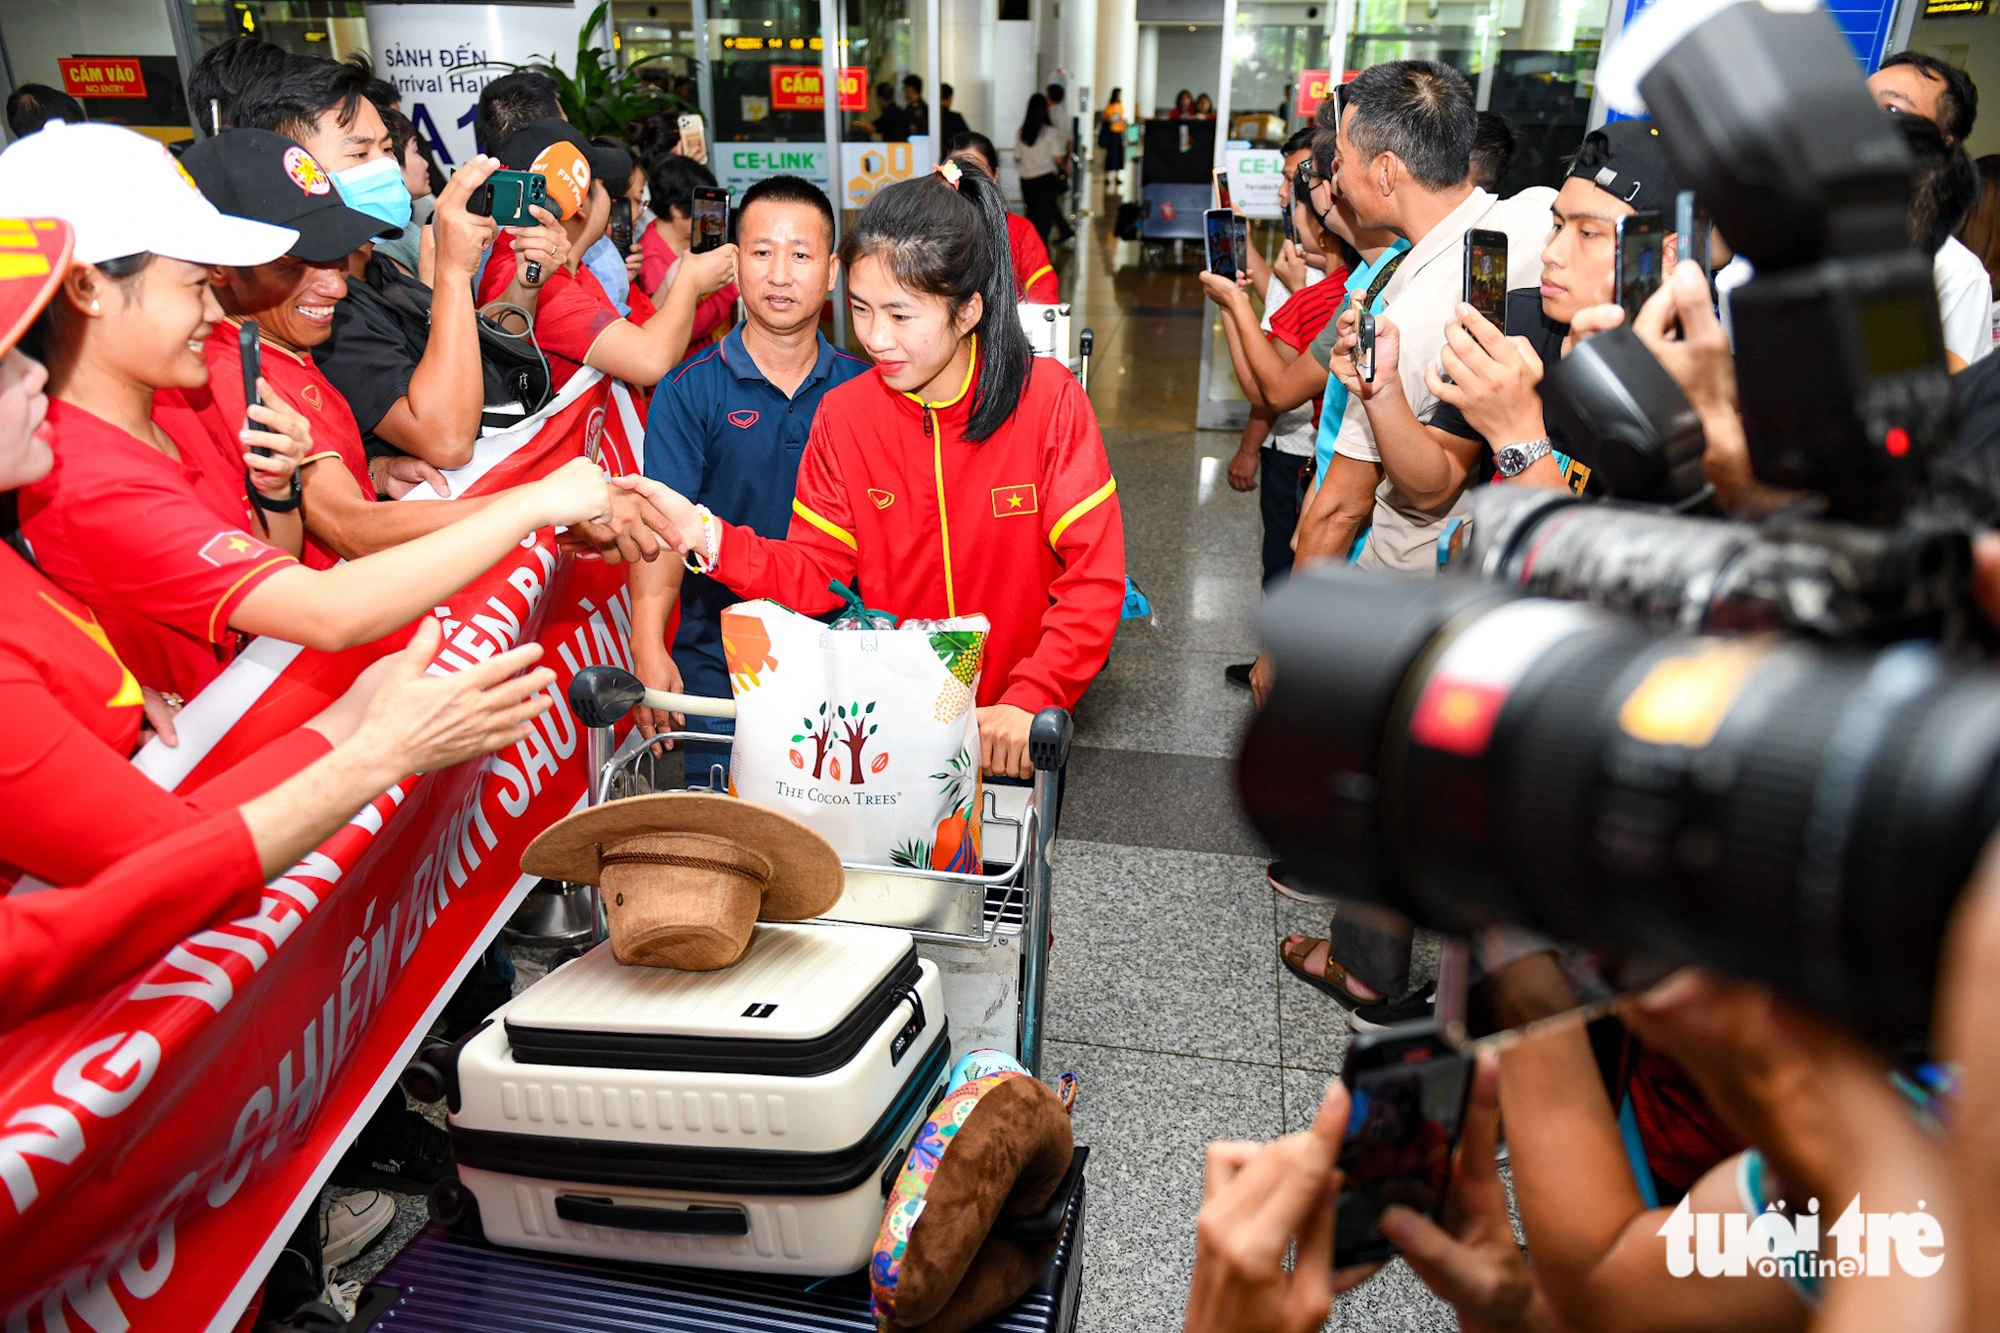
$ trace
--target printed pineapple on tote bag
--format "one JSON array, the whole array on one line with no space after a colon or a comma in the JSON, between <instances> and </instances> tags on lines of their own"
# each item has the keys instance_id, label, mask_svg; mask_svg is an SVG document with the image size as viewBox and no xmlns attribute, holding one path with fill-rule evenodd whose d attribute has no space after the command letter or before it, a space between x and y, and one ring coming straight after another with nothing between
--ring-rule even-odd
<instances>
[{"instance_id":1,"label":"printed pineapple on tote bag","mask_svg":"<svg viewBox=\"0 0 2000 1333\"><path fill-rule=\"evenodd\" d=\"M974 699L988 625L983 615L896 629L830 627L767 599L727 607L721 617L724 652L738 711L732 748L730 789L739 797L795 816L822 833L845 861L971 872L980 870L981 757Z\"/></svg>"}]
</instances>

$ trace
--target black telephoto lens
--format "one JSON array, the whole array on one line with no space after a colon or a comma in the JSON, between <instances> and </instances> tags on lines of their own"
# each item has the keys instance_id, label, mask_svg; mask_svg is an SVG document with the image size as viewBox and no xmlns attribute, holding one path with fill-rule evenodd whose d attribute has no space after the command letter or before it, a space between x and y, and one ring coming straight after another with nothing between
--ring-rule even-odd
<instances>
[{"instance_id":1,"label":"black telephoto lens","mask_svg":"<svg viewBox=\"0 0 2000 1333\"><path fill-rule=\"evenodd\" d=\"M1801 515L1754 523L1682 516L1614 501L1586 503L1560 489L1489 485L1472 494L1469 536L1445 568L1454 575L1464 573L1544 596L1580 600L1635 615L1655 628L1713 632L1800 630L1835 640L1883 643L1920 636L1956 645L1978 643L1981 630L1971 603L1971 541L1962 529L1926 522L1874 529Z\"/></svg>"},{"instance_id":2,"label":"black telephoto lens","mask_svg":"<svg viewBox=\"0 0 2000 1333\"><path fill-rule=\"evenodd\" d=\"M1773 985L1886 1046L1926 1032L1941 940L1952 908L2000 811L2000 685L1986 672L1914 642L1873 653L1773 635L1667 636L1586 605L1532 598L1474 581L1409 582L1335 568L1297 577L1268 603L1260 625L1275 670L1275 692L1245 738L1237 776L1249 817L1303 882L1334 897L1382 903L1435 928L1459 932L1502 920L1635 955L1695 962Z\"/></svg>"}]
</instances>

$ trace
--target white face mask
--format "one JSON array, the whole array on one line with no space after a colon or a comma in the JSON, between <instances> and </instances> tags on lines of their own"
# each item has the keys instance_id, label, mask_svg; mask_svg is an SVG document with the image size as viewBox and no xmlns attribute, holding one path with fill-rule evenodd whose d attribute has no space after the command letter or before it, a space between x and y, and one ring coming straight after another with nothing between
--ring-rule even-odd
<instances>
[{"instance_id":1,"label":"white face mask","mask_svg":"<svg viewBox=\"0 0 2000 1333\"><path fill-rule=\"evenodd\" d=\"M397 161L391 157L380 157L334 173L333 179L342 197L349 207L396 227L407 227L411 220L413 202Z\"/></svg>"}]
</instances>

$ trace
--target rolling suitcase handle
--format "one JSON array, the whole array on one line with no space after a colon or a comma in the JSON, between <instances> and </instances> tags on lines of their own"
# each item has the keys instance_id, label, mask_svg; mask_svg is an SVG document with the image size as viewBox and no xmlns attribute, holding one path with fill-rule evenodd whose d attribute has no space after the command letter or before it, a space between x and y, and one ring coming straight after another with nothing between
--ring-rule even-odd
<instances>
[{"instance_id":1,"label":"rolling suitcase handle","mask_svg":"<svg viewBox=\"0 0 2000 1333\"><path fill-rule=\"evenodd\" d=\"M555 1199L556 1214L561 1220L590 1225L677 1235L744 1236L750 1234L747 1212L739 1208L697 1205L683 1209L614 1203L609 1197L560 1194Z\"/></svg>"}]
</instances>

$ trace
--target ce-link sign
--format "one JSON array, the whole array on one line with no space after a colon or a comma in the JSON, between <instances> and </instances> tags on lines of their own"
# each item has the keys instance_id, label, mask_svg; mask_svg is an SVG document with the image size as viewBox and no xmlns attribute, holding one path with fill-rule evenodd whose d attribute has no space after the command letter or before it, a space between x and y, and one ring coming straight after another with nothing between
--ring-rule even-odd
<instances>
[{"instance_id":1,"label":"ce-link sign","mask_svg":"<svg viewBox=\"0 0 2000 1333\"><path fill-rule=\"evenodd\" d=\"M827 154L823 143L807 141L778 143L718 143L712 146L710 164L721 186L739 194L756 181L780 174L797 175L816 182L826 181Z\"/></svg>"},{"instance_id":2,"label":"ce-link sign","mask_svg":"<svg viewBox=\"0 0 2000 1333\"><path fill-rule=\"evenodd\" d=\"M1280 218L1279 188L1283 178L1283 154L1274 149L1226 149L1225 158L1233 202L1249 217L1275 219Z\"/></svg>"}]
</instances>

